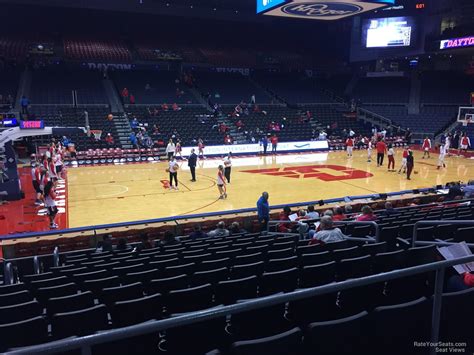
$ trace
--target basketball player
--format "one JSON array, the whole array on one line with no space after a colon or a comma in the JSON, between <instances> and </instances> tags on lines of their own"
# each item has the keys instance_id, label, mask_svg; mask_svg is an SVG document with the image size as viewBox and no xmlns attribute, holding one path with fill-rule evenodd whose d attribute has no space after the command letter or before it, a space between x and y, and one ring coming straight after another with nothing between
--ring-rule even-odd
<instances>
[{"instance_id":1,"label":"basketball player","mask_svg":"<svg viewBox=\"0 0 474 355\"><path fill-rule=\"evenodd\" d=\"M224 162L223 160L224 166L224 174L228 184L230 184L231 173L232 165L231 157L231 153L229 152L228 156L224 158Z\"/></svg>"},{"instance_id":2,"label":"basketball player","mask_svg":"<svg viewBox=\"0 0 474 355\"><path fill-rule=\"evenodd\" d=\"M347 138L346 143L347 155L348 157L352 157L353 148L354 144L354 139L352 137L348 137L350 138Z\"/></svg>"},{"instance_id":3,"label":"basketball player","mask_svg":"<svg viewBox=\"0 0 474 355\"><path fill-rule=\"evenodd\" d=\"M42 195L42 191L40 187L41 177L41 173L40 166L33 162L31 170L32 182L33 187L36 193L36 197L35 204L36 205L38 206L42 204L41 199Z\"/></svg>"},{"instance_id":4,"label":"basketball player","mask_svg":"<svg viewBox=\"0 0 474 355\"><path fill-rule=\"evenodd\" d=\"M411 151L408 152L407 161L407 180L411 180L411 174L414 168L414 161L413 152Z\"/></svg>"},{"instance_id":5,"label":"basketball player","mask_svg":"<svg viewBox=\"0 0 474 355\"><path fill-rule=\"evenodd\" d=\"M460 141L460 147L458 153L459 157L461 155L461 151L467 152L468 148L470 148L470 140L466 133L465 133L461 136Z\"/></svg>"},{"instance_id":6,"label":"basketball player","mask_svg":"<svg viewBox=\"0 0 474 355\"><path fill-rule=\"evenodd\" d=\"M217 180L217 184L220 195L219 199L223 199L227 198L225 182L224 171L224 167L221 165L219 165L218 168Z\"/></svg>"},{"instance_id":7,"label":"basketball player","mask_svg":"<svg viewBox=\"0 0 474 355\"><path fill-rule=\"evenodd\" d=\"M182 153L182 149L181 142L182 141L178 140L175 146L175 156L177 157L179 156L182 160L183 158Z\"/></svg>"},{"instance_id":8,"label":"basketball player","mask_svg":"<svg viewBox=\"0 0 474 355\"><path fill-rule=\"evenodd\" d=\"M198 144L198 156L202 159L204 159L204 144L202 139L200 138L199 137Z\"/></svg>"},{"instance_id":9,"label":"basketball player","mask_svg":"<svg viewBox=\"0 0 474 355\"><path fill-rule=\"evenodd\" d=\"M445 151L447 156L449 156L449 151L451 144L451 134L447 134L445 140Z\"/></svg>"},{"instance_id":10,"label":"basketball player","mask_svg":"<svg viewBox=\"0 0 474 355\"><path fill-rule=\"evenodd\" d=\"M439 152L438 165L437 167L438 171L441 167L445 168L446 166L444 162L444 161L446 154L446 145L442 143L441 143L439 148Z\"/></svg>"},{"instance_id":11,"label":"basketball player","mask_svg":"<svg viewBox=\"0 0 474 355\"><path fill-rule=\"evenodd\" d=\"M44 203L47 210L50 223L50 228L55 230L59 226L55 223L55 219L58 212L58 209L55 202L56 194L55 187L56 189L57 180L58 179L54 178L49 181L44 188Z\"/></svg>"},{"instance_id":12,"label":"basketball player","mask_svg":"<svg viewBox=\"0 0 474 355\"><path fill-rule=\"evenodd\" d=\"M406 147L405 148L402 155L402 160L400 168L398 172L399 174L403 171L404 175L406 173L407 163L407 158L409 153L409 149L410 148Z\"/></svg>"},{"instance_id":13,"label":"basketball player","mask_svg":"<svg viewBox=\"0 0 474 355\"><path fill-rule=\"evenodd\" d=\"M429 156L427 157L430 158L431 140L427 137L425 137L425 138L422 145L423 155L422 159L425 159L425 156Z\"/></svg>"},{"instance_id":14,"label":"basketball player","mask_svg":"<svg viewBox=\"0 0 474 355\"><path fill-rule=\"evenodd\" d=\"M371 162L372 152L373 148L373 144L372 140L366 139L368 140L367 147L367 162Z\"/></svg>"},{"instance_id":15,"label":"basketball player","mask_svg":"<svg viewBox=\"0 0 474 355\"><path fill-rule=\"evenodd\" d=\"M50 179L55 178L57 178L56 169L56 168L55 164L53 160L54 158L54 154L53 156L47 159L48 163L48 175Z\"/></svg>"},{"instance_id":16,"label":"basketball player","mask_svg":"<svg viewBox=\"0 0 474 355\"><path fill-rule=\"evenodd\" d=\"M388 145L388 150L387 154L388 158L388 171L396 171L395 168L395 161L394 157L395 153L392 143Z\"/></svg>"},{"instance_id":17,"label":"basketball player","mask_svg":"<svg viewBox=\"0 0 474 355\"><path fill-rule=\"evenodd\" d=\"M168 160L171 161L175 154L176 148L175 144L172 139L169 139L169 142L166 148L166 153L168 157Z\"/></svg>"},{"instance_id":18,"label":"basketball player","mask_svg":"<svg viewBox=\"0 0 474 355\"><path fill-rule=\"evenodd\" d=\"M177 172L179 168L179 166L174 156L172 156L170 161L169 164L169 168L167 169L169 173L169 189L171 190L173 189L178 190L178 183ZM173 186L173 179L175 183L175 184L174 188Z\"/></svg>"},{"instance_id":19,"label":"basketball player","mask_svg":"<svg viewBox=\"0 0 474 355\"><path fill-rule=\"evenodd\" d=\"M387 150L387 147L385 143L382 138L379 138L379 140L376 145L377 155L377 167L382 166L383 166L383 164L384 156Z\"/></svg>"},{"instance_id":20,"label":"basketball player","mask_svg":"<svg viewBox=\"0 0 474 355\"><path fill-rule=\"evenodd\" d=\"M63 163L62 153L60 149L56 149L56 153L54 157L54 161L55 169L57 177L61 180L64 180Z\"/></svg>"}]
</instances>

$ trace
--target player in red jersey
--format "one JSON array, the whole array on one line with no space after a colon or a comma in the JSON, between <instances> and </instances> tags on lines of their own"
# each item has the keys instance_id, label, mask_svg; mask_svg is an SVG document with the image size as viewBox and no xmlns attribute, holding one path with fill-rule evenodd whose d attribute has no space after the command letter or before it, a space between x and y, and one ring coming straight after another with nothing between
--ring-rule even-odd
<instances>
[{"instance_id":1,"label":"player in red jersey","mask_svg":"<svg viewBox=\"0 0 474 355\"><path fill-rule=\"evenodd\" d=\"M377 167L382 166L383 166L383 164L384 156L387 151L387 147L383 139L381 139L377 142L376 146L377 154Z\"/></svg>"},{"instance_id":2,"label":"player in red jersey","mask_svg":"<svg viewBox=\"0 0 474 355\"><path fill-rule=\"evenodd\" d=\"M352 157L354 143L354 139L352 137L348 137L350 138L347 138L346 143L347 155L348 157Z\"/></svg>"},{"instance_id":3,"label":"player in red jersey","mask_svg":"<svg viewBox=\"0 0 474 355\"><path fill-rule=\"evenodd\" d=\"M205 147L202 139L200 138L199 137L198 144L198 156L203 159L204 159L204 147Z\"/></svg>"},{"instance_id":4,"label":"player in red jersey","mask_svg":"<svg viewBox=\"0 0 474 355\"><path fill-rule=\"evenodd\" d=\"M470 148L471 144L470 143L470 139L465 132L460 139L460 142L458 154L459 156L461 155L461 151L467 152L468 148Z\"/></svg>"},{"instance_id":5,"label":"player in red jersey","mask_svg":"<svg viewBox=\"0 0 474 355\"><path fill-rule=\"evenodd\" d=\"M423 155L422 159L426 159L425 158L426 155L429 159L430 157L430 151L432 146L431 144L431 140L427 137L425 137L425 138L422 145Z\"/></svg>"},{"instance_id":6,"label":"player in red jersey","mask_svg":"<svg viewBox=\"0 0 474 355\"><path fill-rule=\"evenodd\" d=\"M409 154L409 149L410 148L406 147L405 148L402 155L402 160L400 168L398 172L399 174L403 171L404 175L406 173L407 163L407 158Z\"/></svg>"}]
</instances>

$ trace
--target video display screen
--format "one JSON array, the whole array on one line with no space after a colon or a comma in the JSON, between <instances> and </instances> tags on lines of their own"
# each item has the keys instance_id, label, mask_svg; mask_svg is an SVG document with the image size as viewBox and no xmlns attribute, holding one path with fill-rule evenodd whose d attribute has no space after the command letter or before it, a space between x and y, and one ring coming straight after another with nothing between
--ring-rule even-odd
<instances>
[{"instance_id":1,"label":"video display screen","mask_svg":"<svg viewBox=\"0 0 474 355\"><path fill-rule=\"evenodd\" d=\"M365 20L362 27L363 37L363 42L366 48L381 48L404 47L411 46L414 33L413 32L415 27L413 18L409 17L391 17L389 18L378 18Z\"/></svg>"}]
</instances>

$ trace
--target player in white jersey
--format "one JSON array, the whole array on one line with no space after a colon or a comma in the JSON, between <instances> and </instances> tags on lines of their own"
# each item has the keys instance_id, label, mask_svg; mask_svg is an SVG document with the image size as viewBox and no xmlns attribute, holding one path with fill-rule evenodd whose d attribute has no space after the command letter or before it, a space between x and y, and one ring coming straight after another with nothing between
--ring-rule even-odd
<instances>
[{"instance_id":1,"label":"player in white jersey","mask_svg":"<svg viewBox=\"0 0 474 355\"><path fill-rule=\"evenodd\" d=\"M437 167L438 171L441 167L445 168L446 166L444 162L444 161L446 154L446 145L442 143L441 143L439 148L439 152L438 165Z\"/></svg>"},{"instance_id":2,"label":"player in white jersey","mask_svg":"<svg viewBox=\"0 0 474 355\"><path fill-rule=\"evenodd\" d=\"M373 146L372 140L369 140L367 146L367 162L371 162L371 161Z\"/></svg>"},{"instance_id":3,"label":"player in white jersey","mask_svg":"<svg viewBox=\"0 0 474 355\"><path fill-rule=\"evenodd\" d=\"M448 134L445 139L445 149L446 155L450 156L449 155L449 151L451 143L451 136Z\"/></svg>"},{"instance_id":4,"label":"player in white jersey","mask_svg":"<svg viewBox=\"0 0 474 355\"><path fill-rule=\"evenodd\" d=\"M226 188L224 172L224 167L221 165L219 165L218 168L217 181L217 185L220 195L219 199L223 199L227 198Z\"/></svg>"},{"instance_id":5,"label":"player in white jersey","mask_svg":"<svg viewBox=\"0 0 474 355\"><path fill-rule=\"evenodd\" d=\"M166 169L169 174L169 189L171 190L173 189L178 190L178 183L177 172L179 168L179 166L174 156L172 156L169 165L168 169ZM175 186L173 188L173 181L175 182Z\"/></svg>"}]
</instances>

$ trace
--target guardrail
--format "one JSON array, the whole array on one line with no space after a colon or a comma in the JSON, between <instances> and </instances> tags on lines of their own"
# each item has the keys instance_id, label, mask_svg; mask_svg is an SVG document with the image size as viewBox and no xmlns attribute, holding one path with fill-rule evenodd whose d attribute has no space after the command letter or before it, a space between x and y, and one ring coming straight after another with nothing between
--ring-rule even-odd
<instances>
[{"instance_id":1,"label":"guardrail","mask_svg":"<svg viewBox=\"0 0 474 355\"><path fill-rule=\"evenodd\" d=\"M0 236L0 240L22 239L43 236L63 235L90 231L95 233L99 230L107 230L115 228L124 228L142 225L147 226L153 224L168 222L172 222L178 225L180 221L199 218L203 218L227 216L236 214L253 213L257 212L257 208L246 208L236 210L204 213L200 214L193 214L171 217L117 223L71 228L59 231L55 230L53 231L33 232ZM346 204L345 199L347 197L353 202L365 199L371 199L379 194L371 194L369 195L347 196L345 197L314 201L308 201L299 203L287 204L283 204L270 206L270 210L282 209L286 206L293 207L300 207L312 205L318 205L322 200L323 204L338 203L342 203ZM413 190L404 190L397 192L387 193L387 196L400 196L406 194L413 193ZM433 188L426 188L417 190L420 192L429 192Z\"/></svg>"},{"instance_id":2,"label":"guardrail","mask_svg":"<svg viewBox=\"0 0 474 355\"><path fill-rule=\"evenodd\" d=\"M122 328L107 331L78 338L70 338L49 343L24 348L8 352L6 354L50 354L77 349L81 349L81 355L91 354L91 346L99 344L121 340L132 337L158 332L164 330L239 313L256 309L298 300L353 288L429 272L436 271L435 288L432 311L431 338L431 343L436 343L439 338L439 334L442 300L442 293L445 270L449 267L474 261L474 255L447 261L441 261L364 277L310 288L297 290L292 292L263 297L242 303L208 309L158 321L152 321ZM436 346L429 349L432 355L436 354Z\"/></svg>"}]
</instances>

